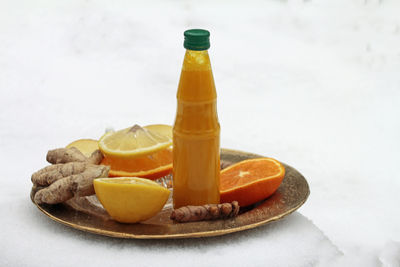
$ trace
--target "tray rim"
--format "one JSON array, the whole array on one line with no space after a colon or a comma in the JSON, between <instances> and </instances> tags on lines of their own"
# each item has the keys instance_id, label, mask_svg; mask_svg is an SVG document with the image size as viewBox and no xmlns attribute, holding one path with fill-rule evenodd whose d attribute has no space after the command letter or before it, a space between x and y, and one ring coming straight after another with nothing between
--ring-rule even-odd
<instances>
[{"instance_id":1,"label":"tray rim","mask_svg":"<svg viewBox=\"0 0 400 267\"><path fill-rule=\"evenodd\" d=\"M306 195L297 205L285 212L262 221L244 225L238 227L207 231L188 233L173 234L163 235L159 234L145 235L124 233L101 229L99 228L80 225L65 221L53 215L43 208L41 205L34 203L38 209L52 220L74 229L105 236L117 238L132 239L170 239L191 238L195 238L219 236L255 228L280 219L292 213L302 206L307 200L310 194L310 189L307 181L302 174L301 177L305 182L307 190ZM233 153L250 155L256 157L266 157L254 153L231 149L222 148L221 152ZM296 169L282 162L283 164L292 168L298 172Z\"/></svg>"}]
</instances>

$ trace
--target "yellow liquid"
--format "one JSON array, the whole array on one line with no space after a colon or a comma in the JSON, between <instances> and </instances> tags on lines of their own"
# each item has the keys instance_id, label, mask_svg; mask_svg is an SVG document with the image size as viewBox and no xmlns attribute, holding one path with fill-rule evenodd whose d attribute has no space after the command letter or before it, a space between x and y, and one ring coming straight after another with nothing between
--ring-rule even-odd
<instances>
[{"instance_id":1,"label":"yellow liquid","mask_svg":"<svg viewBox=\"0 0 400 267\"><path fill-rule=\"evenodd\" d=\"M220 126L218 120L216 104L216 91L209 57L207 51L195 51L187 50L185 56L178 88L177 99L178 100L177 111L173 132L173 198L174 208L178 208L186 205L200 205L220 202L220 186L219 182L220 166Z\"/></svg>"}]
</instances>

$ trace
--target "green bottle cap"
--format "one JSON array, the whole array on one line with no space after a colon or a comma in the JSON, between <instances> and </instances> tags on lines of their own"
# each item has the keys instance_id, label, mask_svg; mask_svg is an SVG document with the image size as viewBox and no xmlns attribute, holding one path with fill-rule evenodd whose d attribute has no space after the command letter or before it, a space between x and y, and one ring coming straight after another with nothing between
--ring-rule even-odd
<instances>
[{"instance_id":1,"label":"green bottle cap","mask_svg":"<svg viewBox=\"0 0 400 267\"><path fill-rule=\"evenodd\" d=\"M189 29L191 30L186 30L184 33L184 48L197 51L206 50L211 47L210 46L210 40L209 42L210 33L209 31L201 29Z\"/></svg>"}]
</instances>

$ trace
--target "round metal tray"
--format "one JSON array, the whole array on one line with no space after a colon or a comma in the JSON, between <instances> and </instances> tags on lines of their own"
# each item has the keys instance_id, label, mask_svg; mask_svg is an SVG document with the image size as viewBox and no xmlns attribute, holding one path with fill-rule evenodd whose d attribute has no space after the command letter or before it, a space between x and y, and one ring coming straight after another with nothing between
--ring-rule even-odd
<instances>
[{"instance_id":1,"label":"round metal tray","mask_svg":"<svg viewBox=\"0 0 400 267\"><path fill-rule=\"evenodd\" d=\"M156 216L142 223L130 224L124 224L111 220L105 220L98 216L91 215L72 209L61 204L57 205L37 205L40 211L55 221L76 229L102 235L123 238L146 239L160 239L183 238L205 237L222 235L253 228L280 219L298 209L307 199L310 193L308 184L304 177L296 170L285 164L286 173L282 183L277 191L270 197L250 207L241 208L239 216L229 219L223 220L207 221L184 223L175 223L169 219L172 208L165 208ZM221 160L234 163L251 158L263 157L262 156L250 153L225 149L222 149Z\"/></svg>"}]
</instances>

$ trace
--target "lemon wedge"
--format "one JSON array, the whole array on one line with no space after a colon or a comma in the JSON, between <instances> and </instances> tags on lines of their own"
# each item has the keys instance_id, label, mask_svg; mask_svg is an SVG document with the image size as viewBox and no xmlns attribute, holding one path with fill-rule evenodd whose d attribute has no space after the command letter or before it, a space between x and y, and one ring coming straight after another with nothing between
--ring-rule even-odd
<instances>
[{"instance_id":1,"label":"lemon wedge","mask_svg":"<svg viewBox=\"0 0 400 267\"><path fill-rule=\"evenodd\" d=\"M156 215L163 207L167 201L170 193L168 189L150 180L141 178L131 177L123 177L119 178L101 178L95 179L93 183L97 197L110 216L116 221L124 223L134 223L146 220Z\"/></svg>"},{"instance_id":2,"label":"lemon wedge","mask_svg":"<svg viewBox=\"0 0 400 267\"><path fill-rule=\"evenodd\" d=\"M172 130L167 129L172 126L165 125L163 126L151 126L141 127L137 124L132 127L114 132L108 132L101 137L99 141L99 147L103 154L107 157L130 158L138 157L157 152L172 145L172 139L170 135L166 135L165 133Z\"/></svg>"}]
</instances>

